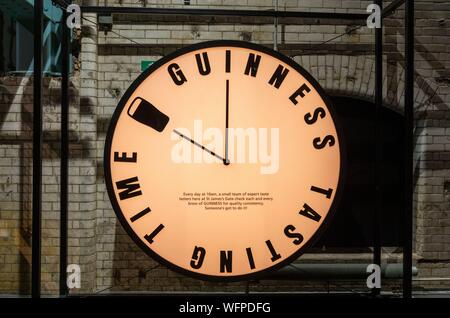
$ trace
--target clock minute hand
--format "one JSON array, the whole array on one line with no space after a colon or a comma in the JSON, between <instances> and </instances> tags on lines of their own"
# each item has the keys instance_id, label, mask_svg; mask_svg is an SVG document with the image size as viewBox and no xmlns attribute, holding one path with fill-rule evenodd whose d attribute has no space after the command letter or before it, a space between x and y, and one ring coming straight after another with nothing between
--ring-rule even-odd
<instances>
[{"instance_id":1,"label":"clock minute hand","mask_svg":"<svg viewBox=\"0 0 450 318\"><path fill-rule=\"evenodd\" d=\"M225 160L223 160L223 162L225 165L229 165L230 163L228 153L228 142L229 136L228 132L229 128L229 81L227 78L226 83L226 109L225 128Z\"/></svg>"},{"instance_id":2,"label":"clock minute hand","mask_svg":"<svg viewBox=\"0 0 450 318\"><path fill-rule=\"evenodd\" d=\"M175 129L172 131L174 132L182 138L190 142L203 150L204 150L209 153L213 156L217 158L223 162L225 162L225 159L218 155L214 152L205 147L197 142L189 138Z\"/></svg>"}]
</instances>

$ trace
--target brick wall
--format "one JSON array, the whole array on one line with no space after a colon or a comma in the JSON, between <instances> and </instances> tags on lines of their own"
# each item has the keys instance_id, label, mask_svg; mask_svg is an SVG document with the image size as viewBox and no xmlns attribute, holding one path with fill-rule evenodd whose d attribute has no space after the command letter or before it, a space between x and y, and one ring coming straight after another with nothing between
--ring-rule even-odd
<instances>
[{"instance_id":1,"label":"brick wall","mask_svg":"<svg viewBox=\"0 0 450 318\"><path fill-rule=\"evenodd\" d=\"M159 265L143 253L132 241L117 222L104 185L102 160L105 135L109 120L120 98L133 80L140 74L140 60L154 60L186 44L215 39L238 39L273 46L274 28L272 20L235 17L231 18L217 17L214 22L208 17L115 15L113 30L106 35L98 31L93 23L98 18L90 13L83 22L80 59L81 67L71 79L71 139L70 182L69 263L81 264L82 271L82 288L71 292L82 293L134 290L157 291L200 291L262 290L266 291L309 290L365 290L365 282L297 282L271 281L228 284L206 283L181 276ZM416 57L415 104L416 114L415 143L415 259L419 268L419 277L450 277L450 122L450 45L447 40L450 27L450 5L443 1L416 1ZM31 190L31 134L32 84L27 77L5 77L1 79L0 144L0 293L26 293L29 289L29 262ZM373 31L363 27L311 50L311 43L318 44L336 37L354 27L337 20L325 25L306 19L280 19L277 36L279 50L293 58L313 75L330 94L374 99ZM59 78L46 80L45 119L45 130L43 252L43 290L47 293L57 293L58 267L58 221L59 161L58 157L59 111ZM403 11L399 10L393 17L386 20L384 61L383 101L387 106L401 113L403 109L404 81L403 50ZM343 0L279 0L279 10L306 10L340 12L364 12L369 1ZM273 9L273 0L205 1L191 0L191 7L259 9ZM99 0L98 5L185 7L182 1ZM420 281L415 283L416 288L449 288L448 281ZM385 262L398 262L398 257L384 249ZM398 280L383 286L388 290L399 290ZM357 257L348 254L346 262L357 261Z\"/></svg>"}]
</instances>

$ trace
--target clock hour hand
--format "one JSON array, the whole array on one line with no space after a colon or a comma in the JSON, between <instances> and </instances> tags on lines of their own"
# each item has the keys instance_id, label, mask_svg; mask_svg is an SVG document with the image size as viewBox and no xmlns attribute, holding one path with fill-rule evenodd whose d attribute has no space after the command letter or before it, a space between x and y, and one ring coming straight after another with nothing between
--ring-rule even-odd
<instances>
[{"instance_id":1,"label":"clock hour hand","mask_svg":"<svg viewBox=\"0 0 450 318\"><path fill-rule=\"evenodd\" d=\"M184 135L175 129L172 131L182 138L190 142L203 150L204 150L220 160L225 163L226 161L226 160L212 151L200 144Z\"/></svg>"}]
</instances>

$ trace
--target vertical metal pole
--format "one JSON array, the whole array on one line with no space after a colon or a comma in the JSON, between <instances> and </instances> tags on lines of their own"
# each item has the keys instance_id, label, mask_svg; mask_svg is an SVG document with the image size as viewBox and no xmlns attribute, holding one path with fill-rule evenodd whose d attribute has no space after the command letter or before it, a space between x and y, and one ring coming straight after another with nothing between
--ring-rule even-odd
<instances>
[{"instance_id":1,"label":"vertical metal pole","mask_svg":"<svg viewBox=\"0 0 450 318\"><path fill-rule=\"evenodd\" d=\"M273 48L276 52L278 49L278 17L275 17L274 20L274 29L273 44ZM277 13L278 11L278 0L274 0L275 10Z\"/></svg>"},{"instance_id":2,"label":"vertical metal pole","mask_svg":"<svg viewBox=\"0 0 450 318\"><path fill-rule=\"evenodd\" d=\"M69 30L66 23L67 17L67 11L63 9L62 22L61 20L62 33L61 52L62 56L61 60L62 64L61 97L61 132L60 149L61 153L60 162L60 168L61 172L60 179L60 265L59 288L60 296L67 296L67 252L68 234L67 230L68 224L68 169L69 137L68 129L69 113Z\"/></svg>"},{"instance_id":3,"label":"vertical metal pole","mask_svg":"<svg viewBox=\"0 0 450 318\"><path fill-rule=\"evenodd\" d=\"M43 0L34 0L34 62L33 85L33 177L32 214L32 298L39 298L41 294L40 286L41 280L41 235L42 185L42 95L43 91L42 78L42 73L43 63L42 59L43 25Z\"/></svg>"},{"instance_id":4,"label":"vertical metal pole","mask_svg":"<svg viewBox=\"0 0 450 318\"><path fill-rule=\"evenodd\" d=\"M381 266L381 242L382 220L381 216L382 210L382 190L383 190L381 174L382 154L383 137L382 132L382 107L383 93L382 88L383 84L382 61L383 46L382 45L383 19L380 17L380 27L375 27L375 119L374 123L375 141L375 160L374 164L375 198L373 237L374 242L373 259L373 263ZM381 13L382 7L382 0L375 0L375 4L379 6ZM380 289L376 288L373 291L374 296L380 294Z\"/></svg>"},{"instance_id":5,"label":"vertical metal pole","mask_svg":"<svg viewBox=\"0 0 450 318\"><path fill-rule=\"evenodd\" d=\"M405 201L403 251L403 298L411 298L412 294L412 264L413 230L413 140L414 118L414 62L414 0L406 0L405 5L405 96L405 188Z\"/></svg>"}]
</instances>

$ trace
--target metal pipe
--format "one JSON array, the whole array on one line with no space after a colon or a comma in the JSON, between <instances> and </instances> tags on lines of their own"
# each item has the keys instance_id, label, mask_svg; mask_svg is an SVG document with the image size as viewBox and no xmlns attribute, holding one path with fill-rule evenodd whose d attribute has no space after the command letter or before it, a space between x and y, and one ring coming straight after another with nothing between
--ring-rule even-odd
<instances>
[{"instance_id":1,"label":"metal pipe","mask_svg":"<svg viewBox=\"0 0 450 318\"><path fill-rule=\"evenodd\" d=\"M412 277L411 268L412 264L413 216L413 155L414 148L413 143L414 115L414 0L406 0L405 7L405 99L405 125L404 129L405 145L405 163L404 190L405 208L404 213L403 264L404 268L403 285L403 298L411 298L412 294Z\"/></svg>"},{"instance_id":2,"label":"metal pipe","mask_svg":"<svg viewBox=\"0 0 450 318\"><path fill-rule=\"evenodd\" d=\"M68 220L68 170L69 136L68 132L69 112L69 30L66 23L67 17L67 11L63 9L62 22L61 20L62 33L61 52L62 56L61 60L62 64L61 97L61 130L60 149L61 153L60 160L60 230L60 261L59 284L59 290L60 296L67 296L67 272Z\"/></svg>"},{"instance_id":3,"label":"metal pipe","mask_svg":"<svg viewBox=\"0 0 450 318\"><path fill-rule=\"evenodd\" d=\"M305 264L292 264L285 267L274 273L262 278L262 280L281 280L286 279L290 280L303 279L366 279L369 274L366 270L367 268L367 264L344 263L338 264L308 263L310 264L303 263ZM400 279L403 275L403 264L385 264L381 266L381 277L388 279ZM411 272L415 277L418 273L417 267L411 267Z\"/></svg>"},{"instance_id":4,"label":"metal pipe","mask_svg":"<svg viewBox=\"0 0 450 318\"><path fill-rule=\"evenodd\" d=\"M43 0L34 0L34 64L33 87L33 93L34 97L33 102L33 184L32 207L32 276L31 278L32 282L31 286L33 298L40 298L41 292L40 286L41 282L41 225L42 203L42 141L43 137L42 126L42 100L43 86L42 79L43 61L42 57L43 29Z\"/></svg>"},{"instance_id":5,"label":"metal pipe","mask_svg":"<svg viewBox=\"0 0 450 318\"><path fill-rule=\"evenodd\" d=\"M248 16L257 17L300 18L332 19L353 20L367 20L368 14L364 13L360 14L354 13L342 13L320 12L283 11L271 10L239 10L217 9L196 9L174 8L133 7L89 6L81 6L81 11L84 13L93 13L112 14L116 13L133 14L151 14L174 15L195 15L218 16Z\"/></svg>"},{"instance_id":6,"label":"metal pipe","mask_svg":"<svg viewBox=\"0 0 450 318\"><path fill-rule=\"evenodd\" d=\"M382 89L383 83L382 63L383 45L382 41L383 23L383 19L380 17L380 26L375 28L375 115L374 113L375 152L374 173L375 197L373 235L373 247L373 260L374 264L381 265L381 252L382 240L381 236L382 230L382 220L381 216L382 208L382 180L380 171L382 166L382 152L383 138L381 126L383 121L382 116L382 107L383 93ZM382 10L382 0L375 0L375 4L379 6ZM377 295L380 294L380 289L374 287L373 293Z\"/></svg>"}]
</instances>

